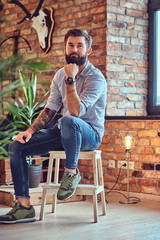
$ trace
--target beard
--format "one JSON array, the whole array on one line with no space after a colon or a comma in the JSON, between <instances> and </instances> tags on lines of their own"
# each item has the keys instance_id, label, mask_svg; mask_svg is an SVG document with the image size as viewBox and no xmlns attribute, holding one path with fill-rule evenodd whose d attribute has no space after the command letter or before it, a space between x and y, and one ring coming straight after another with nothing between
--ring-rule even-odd
<instances>
[{"instance_id":1,"label":"beard","mask_svg":"<svg viewBox=\"0 0 160 240\"><path fill-rule=\"evenodd\" d=\"M79 66L81 66L85 63L87 58L87 54L83 56L78 56L80 55L76 53L72 53L68 55L66 53L65 56L67 64L74 63Z\"/></svg>"}]
</instances>

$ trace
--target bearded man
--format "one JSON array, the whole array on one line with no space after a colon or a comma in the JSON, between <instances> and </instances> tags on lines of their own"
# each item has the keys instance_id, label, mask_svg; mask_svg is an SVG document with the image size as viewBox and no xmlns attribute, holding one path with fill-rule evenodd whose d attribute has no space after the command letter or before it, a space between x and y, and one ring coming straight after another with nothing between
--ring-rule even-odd
<instances>
[{"instance_id":1,"label":"bearded man","mask_svg":"<svg viewBox=\"0 0 160 240\"><path fill-rule=\"evenodd\" d=\"M51 91L46 105L40 114L31 126L25 131L20 133L15 137L15 141L10 144L9 148L11 168L13 180L16 199L15 205L9 213L0 217L0 223L11 223L36 221L34 207L30 205L29 187L28 172L26 158L27 156L42 155L54 150L64 150L66 155L64 174L61 181L60 187L57 193L58 200L65 200L73 196L76 190L77 186L81 179L80 173L78 169L78 159L80 151L91 151L97 149L101 142L104 132L104 121L106 101L106 81L100 70L96 68L89 62L88 57L91 53L92 38L88 35L87 31L79 29L72 29L67 32L64 39L65 47L65 55L67 64L56 73L51 84ZM53 127L41 132L56 115L63 104L63 115Z\"/></svg>"}]
</instances>

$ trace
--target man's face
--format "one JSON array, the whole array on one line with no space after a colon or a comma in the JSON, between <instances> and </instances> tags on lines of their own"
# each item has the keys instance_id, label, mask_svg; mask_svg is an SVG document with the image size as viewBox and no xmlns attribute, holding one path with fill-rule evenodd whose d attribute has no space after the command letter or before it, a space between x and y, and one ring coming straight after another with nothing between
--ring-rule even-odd
<instances>
[{"instance_id":1,"label":"man's face","mask_svg":"<svg viewBox=\"0 0 160 240\"><path fill-rule=\"evenodd\" d=\"M83 65L86 61L88 55L86 43L85 38L82 36L70 36L67 41L66 43L65 54L66 60L68 64L71 63L75 63L79 66Z\"/></svg>"}]
</instances>

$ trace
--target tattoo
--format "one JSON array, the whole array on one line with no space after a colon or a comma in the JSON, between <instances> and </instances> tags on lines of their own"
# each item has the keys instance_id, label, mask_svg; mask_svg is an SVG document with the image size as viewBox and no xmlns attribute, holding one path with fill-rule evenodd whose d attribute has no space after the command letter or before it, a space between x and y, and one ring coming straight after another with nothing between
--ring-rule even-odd
<instances>
[{"instance_id":1,"label":"tattoo","mask_svg":"<svg viewBox=\"0 0 160 240\"><path fill-rule=\"evenodd\" d=\"M55 110L51 110L48 108L44 108L42 111L31 126L27 129L31 129L34 133L45 127L52 119L56 114L56 111Z\"/></svg>"}]
</instances>

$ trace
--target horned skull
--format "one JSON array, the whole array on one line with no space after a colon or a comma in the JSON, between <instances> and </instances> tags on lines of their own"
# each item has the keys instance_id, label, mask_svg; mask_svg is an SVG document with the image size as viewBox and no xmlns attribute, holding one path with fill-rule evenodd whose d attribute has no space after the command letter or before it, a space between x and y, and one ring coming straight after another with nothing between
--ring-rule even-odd
<instances>
[{"instance_id":1,"label":"horned skull","mask_svg":"<svg viewBox=\"0 0 160 240\"><path fill-rule=\"evenodd\" d=\"M52 36L55 23L54 20L53 15L54 11L53 8L45 8L42 10L40 10L41 7L44 0L40 0L40 1L33 15L31 15L29 11L25 8L23 4L22 4L17 0L12 0L8 3L13 3L19 6L24 11L26 15L18 24L19 24L25 21L26 20L31 20L32 22L32 27L36 30L38 37L40 45L42 49L45 53L48 53L51 48L52 44Z\"/></svg>"},{"instance_id":2,"label":"horned skull","mask_svg":"<svg viewBox=\"0 0 160 240\"><path fill-rule=\"evenodd\" d=\"M42 48L43 50L45 47L45 38L47 37L48 33L48 28L47 28L45 16L47 16L44 12L40 10L39 13L39 15L35 17L32 18L33 23L32 26L36 31L37 32L40 45Z\"/></svg>"}]
</instances>

